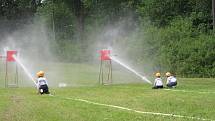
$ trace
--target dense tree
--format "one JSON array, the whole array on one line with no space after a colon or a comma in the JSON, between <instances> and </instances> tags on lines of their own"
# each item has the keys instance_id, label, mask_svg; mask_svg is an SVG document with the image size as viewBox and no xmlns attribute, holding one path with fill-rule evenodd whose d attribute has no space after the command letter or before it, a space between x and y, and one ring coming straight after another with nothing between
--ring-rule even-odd
<instances>
[{"instance_id":1,"label":"dense tree","mask_svg":"<svg viewBox=\"0 0 215 121\"><path fill-rule=\"evenodd\" d=\"M48 32L48 36L54 46L53 53L69 62L83 62L88 61L90 57L93 58L91 54L92 50L95 49L95 45L111 43L110 45L120 49L118 45L123 46L122 50L131 56L132 59L140 68L148 64L153 71L171 71L187 77L194 76L203 77L215 77L215 46L215 36L212 30L211 0L42 0L0 0L0 36L3 38L6 34L14 31L33 21L36 18L44 22Z\"/></svg>"},{"instance_id":2,"label":"dense tree","mask_svg":"<svg viewBox=\"0 0 215 121\"><path fill-rule=\"evenodd\" d=\"M164 0L166 1L160 0L145 0L139 6L139 11L141 16L146 17L153 23L157 26L164 26L169 24L175 17L180 16L186 17L187 16L192 16L194 17L193 22L194 20L193 25L198 26L204 24L211 26L212 19L211 14L211 1L209 0Z\"/></svg>"},{"instance_id":3,"label":"dense tree","mask_svg":"<svg viewBox=\"0 0 215 121\"><path fill-rule=\"evenodd\" d=\"M32 0L1 0L0 3L0 21L1 35L2 37L5 33L9 33L21 27L25 24L29 23L34 15L38 6L40 5L40 1Z\"/></svg>"}]
</instances>

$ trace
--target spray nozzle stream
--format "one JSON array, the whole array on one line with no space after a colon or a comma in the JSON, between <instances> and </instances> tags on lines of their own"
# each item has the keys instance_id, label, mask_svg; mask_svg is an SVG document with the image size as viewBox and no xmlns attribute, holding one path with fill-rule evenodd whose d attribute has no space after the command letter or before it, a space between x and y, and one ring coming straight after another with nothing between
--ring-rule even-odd
<instances>
[{"instance_id":1,"label":"spray nozzle stream","mask_svg":"<svg viewBox=\"0 0 215 121\"><path fill-rule=\"evenodd\" d=\"M37 86L36 82L35 82L33 77L24 65L20 60L20 59L15 56L17 55L13 55L13 57L16 61L22 68L29 78L33 81L36 86Z\"/></svg>"},{"instance_id":2,"label":"spray nozzle stream","mask_svg":"<svg viewBox=\"0 0 215 121\"><path fill-rule=\"evenodd\" d=\"M148 80L145 76L143 76L137 72L133 69L128 66L117 59L113 56L110 56L111 60L115 61L116 62L128 70L132 72L136 75L140 77L141 79L150 84L152 84L152 82Z\"/></svg>"}]
</instances>

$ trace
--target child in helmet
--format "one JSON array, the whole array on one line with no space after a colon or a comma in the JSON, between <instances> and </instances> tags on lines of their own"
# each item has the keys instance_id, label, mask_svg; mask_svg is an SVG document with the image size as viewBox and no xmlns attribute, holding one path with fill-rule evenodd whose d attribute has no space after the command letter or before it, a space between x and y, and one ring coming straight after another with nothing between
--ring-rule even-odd
<instances>
[{"instance_id":1,"label":"child in helmet","mask_svg":"<svg viewBox=\"0 0 215 121\"><path fill-rule=\"evenodd\" d=\"M46 78L44 78L44 72L43 71L39 71L37 74L38 78L36 83L38 88L39 93L42 94L51 94L49 93L48 84Z\"/></svg>"},{"instance_id":2,"label":"child in helmet","mask_svg":"<svg viewBox=\"0 0 215 121\"><path fill-rule=\"evenodd\" d=\"M167 87L171 88L175 88L177 84L177 79L169 72L166 73L167 81L166 83Z\"/></svg>"},{"instance_id":3,"label":"child in helmet","mask_svg":"<svg viewBox=\"0 0 215 121\"><path fill-rule=\"evenodd\" d=\"M155 74L156 78L154 82L154 86L151 88L156 89L163 88L163 83L161 78L161 74L159 72Z\"/></svg>"}]
</instances>

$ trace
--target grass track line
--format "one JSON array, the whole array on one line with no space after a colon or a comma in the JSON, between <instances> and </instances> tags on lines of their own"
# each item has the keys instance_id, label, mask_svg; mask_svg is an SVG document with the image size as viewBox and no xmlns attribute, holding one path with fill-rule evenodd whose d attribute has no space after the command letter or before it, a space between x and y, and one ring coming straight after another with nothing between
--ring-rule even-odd
<instances>
[{"instance_id":1,"label":"grass track line","mask_svg":"<svg viewBox=\"0 0 215 121\"><path fill-rule=\"evenodd\" d=\"M76 101L83 102L90 104L101 106L109 107L113 108L117 108L118 109L130 111L142 114L147 114L152 115L163 116L170 117L183 118L196 120L207 121L215 121L215 120L211 119L200 118L198 117L187 116L172 114L165 113L151 112L140 111L138 110L128 108L119 106L106 104L94 102L83 99L76 98L72 98L66 97L68 98L64 98L57 96L51 96L54 97L58 97L64 99Z\"/></svg>"},{"instance_id":2,"label":"grass track line","mask_svg":"<svg viewBox=\"0 0 215 121\"><path fill-rule=\"evenodd\" d=\"M191 91L183 90L169 89L162 89L165 90L170 91L181 92L190 93L194 93L207 94L215 94L215 92L209 91L204 91L206 92L200 91Z\"/></svg>"}]
</instances>

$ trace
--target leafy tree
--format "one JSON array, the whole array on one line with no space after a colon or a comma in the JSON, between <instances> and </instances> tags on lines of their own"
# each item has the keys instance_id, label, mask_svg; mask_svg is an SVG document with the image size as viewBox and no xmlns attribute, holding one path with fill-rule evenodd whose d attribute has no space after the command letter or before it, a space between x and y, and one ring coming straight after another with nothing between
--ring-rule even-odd
<instances>
[{"instance_id":1,"label":"leafy tree","mask_svg":"<svg viewBox=\"0 0 215 121\"><path fill-rule=\"evenodd\" d=\"M1 27L0 34L2 39L5 36L7 36L7 34L12 32L15 31L21 27L25 26L24 25L32 22L32 19L35 13L38 6L40 5L40 1L32 0L1 0L0 3L0 29Z\"/></svg>"}]
</instances>

